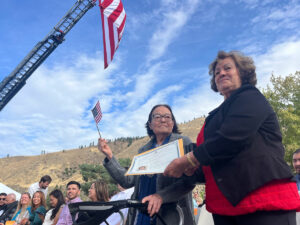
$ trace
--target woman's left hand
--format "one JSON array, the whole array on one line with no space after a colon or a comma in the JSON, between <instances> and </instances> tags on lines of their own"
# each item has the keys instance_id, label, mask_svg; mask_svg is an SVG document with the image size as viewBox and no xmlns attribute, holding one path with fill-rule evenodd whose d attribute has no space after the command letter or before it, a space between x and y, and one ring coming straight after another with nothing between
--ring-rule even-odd
<instances>
[{"instance_id":1,"label":"woman's left hand","mask_svg":"<svg viewBox=\"0 0 300 225\"><path fill-rule=\"evenodd\" d=\"M188 176L192 176L196 170L197 170L200 165L198 162L193 166L188 160L186 154L185 156L175 159L168 165L164 172L164 175L167 176L179 178L180 177L184 174ZM194 163L195 161L194 157L193 155L189 155L193 158ZM190 154L192 153L187 153Z\"/></svg>"},{"instance_id":2,"label":"woman's left hand","mask_svg":"<svg viewBox=\"0 0 300 225\"><path fill-rule=\"evenodd\" d=\"M186 158L185 156L178 158L173 160L167 167L164 172L164 176L168 176L178 178L182 176L185 171L186 170L190 167L189 163Z\"/></svg>"},{"instance_id":3,"label":"woman's left hand","mask_svg":"<svg viewBox=\"0 0 300 225\"><path fill-rule=\"evenodd\" d=\"M154 195L147 196L142 199L142 203L148 202L148 207L147 209L150 216L151 217L155 214L159 212L161 205L163 201L161 196L158 194L152 194Z\"/></svg>"},{"instance_id":4,"label":"woman's left hand","mask_svg":"<svg viewBox=\"0 0 300 225\"><path fill-rule=\"evenodd\" d=\"M30 222L28 218L25 218L21 220L20 225L25 225L30 224Z\"/></svg>"}]
</instances>

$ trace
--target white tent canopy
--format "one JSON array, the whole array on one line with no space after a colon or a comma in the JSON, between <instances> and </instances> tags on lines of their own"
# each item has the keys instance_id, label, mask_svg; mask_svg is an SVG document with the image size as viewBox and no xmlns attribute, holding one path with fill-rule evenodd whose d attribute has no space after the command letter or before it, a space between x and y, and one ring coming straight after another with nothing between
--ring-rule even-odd
<instances>
[{"instance_id":1,"label":"white tent canopy","mask_svg":"<svg viewBox=\"0 0 300 225\"><path fill-rule=\"evenodd\" d=\"M8 194L13 193L16 195L16 199L19 200L21 196L22 195L18 192L14 190L2 183L0 183L0 193L4 193Z\"/></svg>"}]
</instances>

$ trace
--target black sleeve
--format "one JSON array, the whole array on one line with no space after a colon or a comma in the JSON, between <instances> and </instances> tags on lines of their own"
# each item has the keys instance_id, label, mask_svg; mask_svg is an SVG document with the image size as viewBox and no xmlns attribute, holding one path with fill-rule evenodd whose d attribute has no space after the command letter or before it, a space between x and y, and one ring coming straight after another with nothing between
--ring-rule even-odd
<instances>
[{"instance_id":1,"label":"black sleeve","mask_svg":"<svg viewBox=\"0 0 300 225\"><path fill-rule=\"evenodd\" d=\"M249 144L268 116L273 110L263 95L256 89L251 89L230 97L234 97L228 101L229 104L225 110L224 118L220 127L209 134L209 137L199 146L194 150L194 154L198 161L203 165L210 165L220 161L228 160L234 157Z\"/></svg>"}]
</instances>

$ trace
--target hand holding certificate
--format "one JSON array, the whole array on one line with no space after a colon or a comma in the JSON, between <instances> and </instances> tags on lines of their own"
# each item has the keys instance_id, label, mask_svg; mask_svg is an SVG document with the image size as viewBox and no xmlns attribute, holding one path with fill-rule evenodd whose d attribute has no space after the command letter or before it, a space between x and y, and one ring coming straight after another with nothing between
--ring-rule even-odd
<instances>
[{"instance_id":1,"label":"hand holding certificate","mask_svg":"<svg viewBox=\"0 0 300 225\"><path fill-rule=\"evenodd\" d=\"M178 140L174 141L164 145L158 147L137 155L133 158L132 162L130 167L125 175L135 175L150 174L154 174L163 173L165 169L171 161L184 155L184 151L182 138Z\"/></svg>"}]
</instances>

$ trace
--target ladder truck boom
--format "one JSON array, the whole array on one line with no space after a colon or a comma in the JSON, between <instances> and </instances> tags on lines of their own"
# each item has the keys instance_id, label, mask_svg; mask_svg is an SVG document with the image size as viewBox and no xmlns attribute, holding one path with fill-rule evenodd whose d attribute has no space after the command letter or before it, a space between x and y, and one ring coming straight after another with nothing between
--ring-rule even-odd
<instances>
[{"instance_id":1,"label":"ladder truck boom","mask_svg":"<svg viewBox=\"0 0 300 225\"><path fill-rule=\"evenodd\" d=\"M28 54L10 74L6 77L3 80L0 84L0 112L5 106L17 93L26 83L26 81L31 75L39 66L56 48L60 44L64 41L64 37L72 28L83 16L84 14L96 4L96 0L78 0L73 6L66 14L50 32L42 41L38 42L32 50Z\"/></svg>"}]
</instances>

